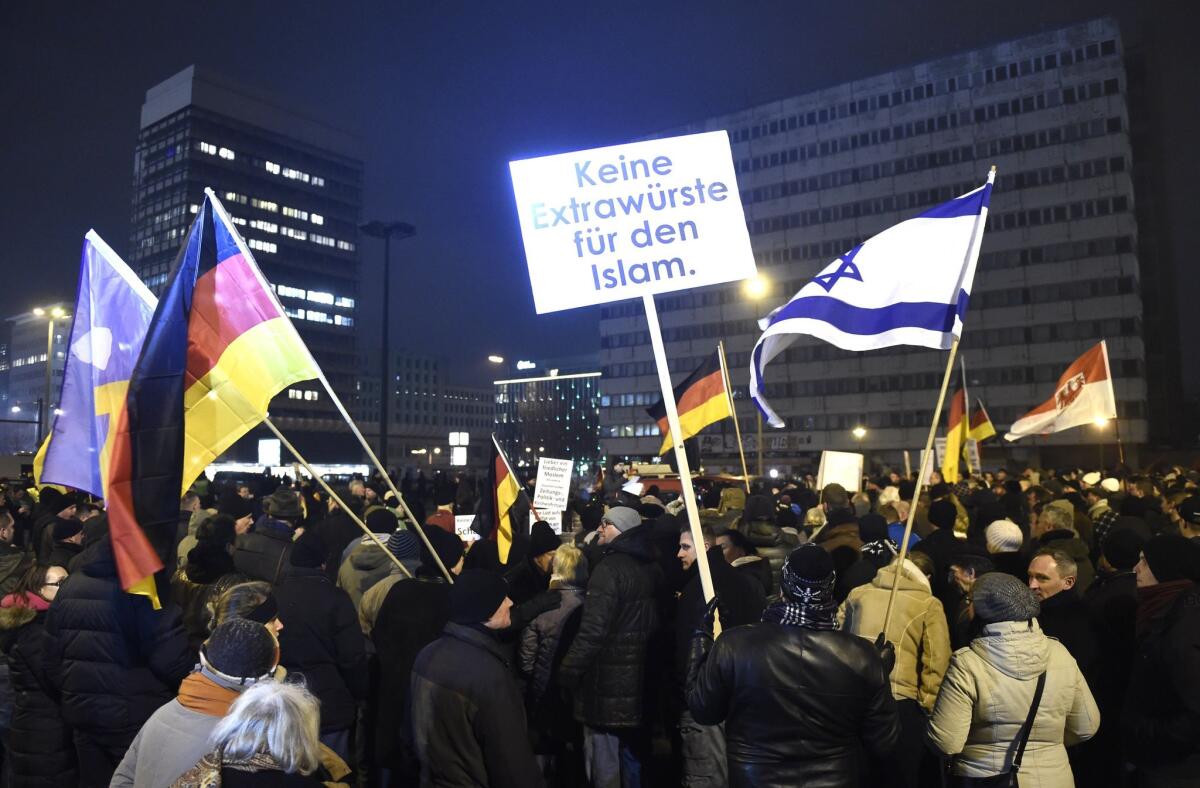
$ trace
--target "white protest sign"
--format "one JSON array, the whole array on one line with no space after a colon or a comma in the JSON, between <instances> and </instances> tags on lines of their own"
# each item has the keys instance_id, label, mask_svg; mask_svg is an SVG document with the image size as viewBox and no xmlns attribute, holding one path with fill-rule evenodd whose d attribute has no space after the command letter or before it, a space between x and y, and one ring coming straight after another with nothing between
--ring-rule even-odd
<instances>
[{"instance_id":1,"label":"white protest sign","mask_svg":"<svg viewBox=\"0 0 1200 788\"><path fill-rule=\"evenodd\" d=\"M968 439L966 443L966 453L968 467L971 473L979 473L982 469L981 457L978 440Z\"/></svg>"},{"instance_id":2,"label":"white protest sign","mask_svg":"<svg viewBox=\"0 0 1200 788\"><path fill-rule=\"evenodd\" d=\"M924 487L929 486L931 474L933 470L932 458L933 452L927 454L922 448L921 453L922 468L920 475L919 482L920 486Z\"/></svg>"},{"instance_id":3,"label":"white protest sign","mask_svg":"<svg viewBox=\"0 0 1200 788\"><path fill-rule=\"evenodd\" d=\"M459 538L465 541L471 541L479 539L479 535L470 528L475 520L475 515L455 515L455 531Z\"/></svg>"},{"instance_id":4,"label":"white protest sign","mask_svg":"<svg viewBox=\"0 0 1200 788\"><path fill-rule=\"evenodd\" d=\"M562 534L562 511L545 511L539 510L540 519L548 524L556 534Z\"/></svg>"},{"instance_id":5,"label":"white protest sign","mask_svg":"<svg viewBox=\"0 0 1200 788\"><path fill-rule=\"evenodd\" d=\"M533 503L534 508L542 515L550 511L561 512L567 508L573 467L573 460L556 459L543 457L539 459Z\"/></svg>"},{"instance_id":6,"label":"white protest sign","mask_svg":"<svg viewBox=\"0 0 1200 788\"><path fill-rule=\"evenodd\" d=\"M947 439L943 437L937 437L935 441L936 462L938 468L944 467L946 451Z\"/></svg>"},{"instance_id":7,"label":"white protest sign","mask_svg":"<svg viewBox=\"0 0 1200 788\"><path fill-rule=\"evenodd\" d=\"M861 490L864 458L862 454L827 450L822 452L818 472L816 484L818 489L823 489L825 485L833 483L839 484L849 492L857 492Z\"/></svg>"},{"instance_id":8,"label":"white protest sign","mask_svg":"<svg viewBox=\"0 0 1200 788\"><path fill-rule=\"evenodd\" d=\"M727 132L717 131L509 162L536 310L539 314L743 279L755 275L755 263L741 203Z\"/></svg>"}]
</instances>

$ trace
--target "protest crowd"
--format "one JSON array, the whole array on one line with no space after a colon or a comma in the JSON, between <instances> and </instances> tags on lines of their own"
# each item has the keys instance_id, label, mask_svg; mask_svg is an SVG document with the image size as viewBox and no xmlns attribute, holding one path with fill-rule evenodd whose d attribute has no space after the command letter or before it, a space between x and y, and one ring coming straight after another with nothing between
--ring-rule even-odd
<instances>
[{"instance_id":1,"label":"protest crowd","mask_svg":"<svg viewBox=\"0 0 1200 788\"><path fill-rule=\"evenodd\" d=\"M182 499L176 531L153 539L170 561L159 581L161 608L120 588L104 508L86 495L9 480L0 507L0 706L4 784L15 786L363 785L368 786L920 786L990 784L969 779L1005 774L1018 761L1021 786L1182 786L1200 783L1200 474L1185 469L987 472L949 485L935 472L919 496L910 553L897 560L915 482L894 473L865 479L862 493L801 478L752 484L697 482L704 545L695 544L680 498L651 484L633 495L619 465L573 491L561 535L533 516L518 526L504 564L494 536L463 542L453 515L474 513L489 494L485 481L463 475L407 476L399 486L429 542L420 539L385 485L356 479L338 492L349 512L312 484L268 477L198 482ZM696 566L704 549L717 597L707 605ZM351 515L362 519L385 546L364 536ZM883 629L892 584L898 584L893 614Z\"/></svg>"}]
</instances>

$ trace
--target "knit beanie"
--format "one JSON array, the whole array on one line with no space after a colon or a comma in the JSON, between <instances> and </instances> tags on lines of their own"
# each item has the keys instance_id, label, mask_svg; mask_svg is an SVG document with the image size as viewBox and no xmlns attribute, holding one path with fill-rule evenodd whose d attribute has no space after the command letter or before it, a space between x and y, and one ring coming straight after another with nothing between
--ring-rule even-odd
<instances>
[{"instance_id":1,"label":"knit beanie","mask_svg":"<svg viewBox=\"0 0 1200 788\"><path fill-rule=\"evenodd\" d=\"M436 526L426 526L423 529L434 551L448 571L458 563L464 552L462 541L456 534L450 533ZM423 542L420 549L421 563L428 569L437 570L437 563L427 547Z\"/></svg>"},{"instance_id":2,"label":"knit beanie","mask_svg":"<svg viewBox=\"0 0 1200 788\"><path fill-rule=\"evenodd\" d=\"M930 506L928 514L929 522L939 528L953 530L957 516L957 509L950 500L935 500Z\"/></svg>"},{"instance_id":3,"label":"knit beanie","mask_svg":"<svg viewBox=\"0 0 1200 788\"><path fill-rule=\"evenodd\" d=\"M187 561L185 570L189 581L200 584L211 584L224 575L236 571L234 563L225 545L212 541L200 541L186 554Z\"/></svg>"},{"instance_id":4,"label":"knit beanie","mask_svg":"<svg viewBox=\"0 0 1200 788\"><path fill-rule=\"evenodd\" d=\"M816 544L805 544L792 551L783 567L782 582L784 590L794 599L802 597L806 589L825 584L834 573L834 564L830 553Z\"/></svg>"},{"instance_id":5,"label":"knit beanie","mask_svg":"<svg viewBox=\"0 0 1200 788\"><path fill-rule=\"evenodd\" d=\"M235 679L257 679L272 673L276 668L279 658L277 642L264 625L241 618L230 618L215 627L202 647L202 655L211 667L228 677Z\"/></svg>"},{"instance_id":6,"label":"knit beanie","mask_svg":"<svg viewBox=\"0 0 1200 788\"><path fill-rule=\"evenodd\" d=\"M303 568L318 568L328 559L329 549L325 542L315 530L307 529L293 544L290 556L291 566Z\"/></svg>"},{"instance_id":7,"label":"knit beanie","mask_svg":"<svg viewBox=\"0 0 1200 788\"><path fill-rule=\"evenodd\" d=\"M226 514L218 514L202 520L196 528L196 539L201 542L211 542L218 545L229 545L234 543L236 538L236 522L234 518Z\"/></svg>"},{"instance_id":8,"label":"knit beanie","mask_svg":"<svg viewBox=\"0 0 1200 788\"><path fill-rule=\"evenodd\" d=\"M1129 528L1117 528L1109 533L1104 540L1103 551L1103 556L1114 569L1121 571L1131 570L1138 563L1145 540L1137 531Z\"/></svg>"},{"instance_id":9,"label":"knit beanie","mask_svg":"<svg viewBox=\"0 0 1200 788\"><path fill-rule=\"evenodd\" d=\"M389 510L385 508L378 508L373 510L365 517L365 523L372 533L383 534L390 533L395 530L398 522L394 514Z\"/></svg>"},{"instance_id":10,"label":"knit beanie","mask_svg":"<svg viewBox=\"0 0 1200 788\"><path fill-rule=\"evenodd\" d=\"M986 624L1013 621L1026 621L1037 616L1040 611L1040 603L1029 587L1011 575L1000 572L990 572L982 575L976 580L971 593L976 617Z\"/></svg>"},{"instance_id":11,"label":"knit beanie","mask_svg":"<svg viewBox=\"0 0 1200 788\"><path fill-rule=\"evenodd\" d=\"M1198 566L1197 548L1192 541L1178 534L1163 534L1146 541L1142 548L1142 552L1150 569L1159 583L1184 579L1195 580L1199 577Z\"/></svg>"},{"instance_id":12,"label":"knit beanie","mask_svg":"<svg viewBox=\"0 0 1200 788\"><path fill-rule=\"evenodd\" d=\"M993 554L998 553L1015 553L1019 551L1023 542L1023 533L1018 525L1007 519L1000 519L990 523L985 532L985 536L988 552Z\"/></svg>"},{"instance_id":13,"label":"knit beanie","mask_svg":"<svg viewBox=\"0 0 1200 788\"><path fill-rule=\"evenodd\" d=\"M415 533L405 528L401 528L392 532L386 543L386 548L399 560L411 559L418 559L421 553L421 541Z\"/></svg>"},{"instance_id":14,"label":"knit beanie","mask_svg":"<svg viewBox=\"0 0 1200 788\"><path fill-rule=\"evenodd\" d=\"M508 593L508 586L503 577L491 572L480 570L464 570L456 579L449 592L450 622L467 625L486 622L500 607Z\"/></svg>"},{"instance_id":15,"label":"knit beanie","mask_svg":"<svg viewBox=\"0 0 1200 788\"><path fill-rule=\"evenodd\" d=\"M539 520L531 526L530 539L530 545L527 555L531 557L536 557L555 550L562 544L561 540L548 523Z\"/></svg>"},{"instance_id":16,"label":"knit beanie","mask_svg":"<svg viewBox=\"0 0 1200 788\"><path fill-rule=\"evenodd\" d=\"M888 538L888 522L879 514L869 513L858 518L860 539L865 543L869 543Z\"/></svg>"},{"instance_id":17,"label":"knit beanie","mask_svg":"<svg viewBox=\"0 0 1200 788\"><path fill-rule=\"evenodd\" d=\"M263 505L264 512L276 519L285 520L298 520L302 515L299 497L294 491L284 487L280 487L270 496L264 500Z\"/></svg>"},{"instance_id":18,"label":"knit beanie","mask_svg":"<svg viewBox=\"0 0 1200 788\"><path fill-rule=\"evenodd\" d=\"M54 541L62 541L71 538L80 533L83 529L83 524L79 521L75 519L56 517L53 526L53 537Z\"/></svg>"},{"instance_id":19,"label":"knit beanie","mask_svg":"<svg viewBox=\"0 0 1200 788\"><path fill-rule=\"evenodd\" d=\"M641 515L633 508L622 506L610 508L603 516L602 521L610 523L622 533L626 532L641 525L642 521Z\"/></svg>"}]
</instances>

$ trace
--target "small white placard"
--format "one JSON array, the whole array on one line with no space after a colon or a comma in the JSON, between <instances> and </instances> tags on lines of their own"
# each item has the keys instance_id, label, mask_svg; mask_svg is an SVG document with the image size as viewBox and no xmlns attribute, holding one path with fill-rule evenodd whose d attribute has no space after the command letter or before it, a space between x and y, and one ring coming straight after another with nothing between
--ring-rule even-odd
<instances>
[{"instance_id":1,"label":"small white placard","mask_svg":"<svg viewBox=\"0 0 1200 788\"><path fill-rule=\"evenodd\" d=\"M464 541L473 541L478 539L479 535L472 530L471 527L475 519L475 515L455 515L455 530L457 535Z\"/></svg>"},{"instance_id":2,"label":"small white placard","mask_svg":"<svg viewBox=\"0 0 1200 788\"><path fill-rule=\"evenodd\" d=\"M539 459L533 505L539 511L564 511L568 504L573 465L573 460L543 457Z\"/></svg>"},{"instance_id":3,"label":"small white placard","mask_svg":"<svg viewBox=\"0 0 1200 788\"><path fill-rule=\"evenodd\" d=\"M714 131L509 162L536 310L538 314L745 279L757 273L726 131Z\"/></svg>"},{"instance_id":4,"label":"small white placard","mask_svg":"<svg viewBox=\"0 0 1200 788\"><path fill-rule=\"evenodd\" d=\"M553 511L539 510L540 519L548 524L556 534L562 534L562 511Z\"/></svg>"},{"instance_id":5,"label":"small white placard","mask_svg":"<svg viewBox=\"0 0 1200 788\"><path fill-rule=\"evenodd\" d=\"M816 483L818 490L822 489L828 484L835 483L839 484L850 493L861 491L861 487L864 461L863 454L856 453L832 451L827 450L822 452Z\"/></svg>"},{"instance_id":6,"label":"small white placard","mask_svg":"<svg viewBox=\"0 0 1200 788\"><path fill-rule=\"evenodd\" d=\"M279 466L281 463L281 443L279 439L275 438L269 439L260 439L258 442L258 464L268 466Z\"/></svg>"}]
</instances>

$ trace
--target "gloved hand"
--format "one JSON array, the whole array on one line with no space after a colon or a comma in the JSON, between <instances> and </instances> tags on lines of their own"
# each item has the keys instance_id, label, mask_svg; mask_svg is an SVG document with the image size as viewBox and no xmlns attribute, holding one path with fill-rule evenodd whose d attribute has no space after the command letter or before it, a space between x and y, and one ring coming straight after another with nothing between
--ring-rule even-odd
<instances>
[{"instance_id":1,"label":"gloved hand","mask_svg":"<svg viewBox=\"0 0 1200 788\"><path fill-rule=\"evenodd\" d=\"M707 603L702 620L702 632L707 635L710 639L713 638L714 626L719 604L719 598L714 594L713 598Z\"/></svg>"},{"instance_id":2,"label":"gloved hand","mask_svg":"<svg viewBox=\"0 0 1200 788\"><path fill-rule=\"evenodd\" d=\"M896 658L893 644L886 639L885 634L881 632L873 643L883 663L886 675L890 675L895 665Z\"/></svg>"}]
</instances>

